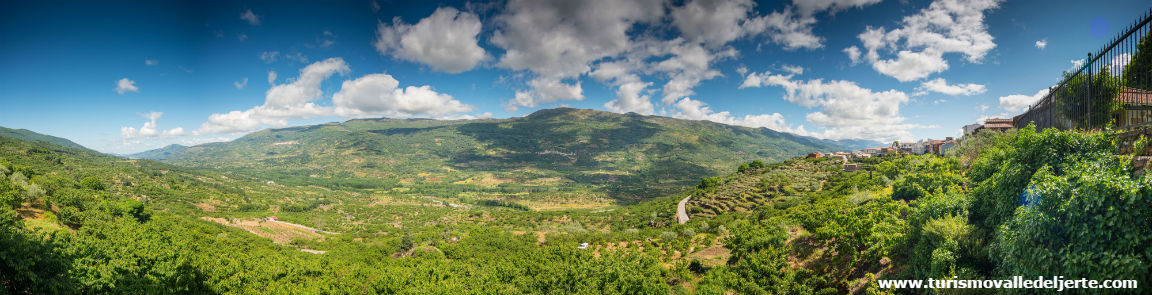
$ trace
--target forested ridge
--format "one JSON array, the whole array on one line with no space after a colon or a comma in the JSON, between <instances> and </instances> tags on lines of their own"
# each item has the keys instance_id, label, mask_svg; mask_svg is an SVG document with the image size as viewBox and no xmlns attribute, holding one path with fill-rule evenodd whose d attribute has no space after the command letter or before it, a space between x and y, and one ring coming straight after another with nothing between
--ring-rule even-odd
<instances>
[{"instance_id":1,"label":"forested ridge","mask_svg":"<svg viewBox=\"0 0 1152 295\"><path fill-rule=\"evenodd\" d=\"M1138 280L1142 287L1151 281L1152 178L1133 166L1134 155L1121 153L1111 132L1088 133L1025 129L1000 135L986 132L966 139L946 156L895 155L865 160L872 171L844 172L835 159L755 159L731 165L720 175L697 180L675 192L624 205L610 203L594 208L532 208L514 197L492 198L469 194L430 193L411 183L378 188L297 184L257 172L182 167L148 160L130 160L44 142L0 137L0 290L12 294L122 293L127 294L372 294L742 294L1033 293L1037 290L879 290L875 279L928 278L1000 279L1012 276L1060 275L1074 278ZM689 223L679 225L674 219L676 202L691 194ZM339 233L327 234L288 228L264 219L272 214L282 221ZM1073 290L1069 294L1112 292L1146 293L1139 290Z\"/></svg>"},{"instance_id":2,"label":"forested ridge","mask_svg":"<svg viewBox=\"0 0 1152 295\"><path fill-rule=\"evenodd\" d=\"M250 134L230 142L204 144L190 147L172 146L133 155L182 166L206 168L267 178L283 184L322 186L339 189L385 189L400 188L431 195L454 195L467 192L474 198L513 201L535 208L592 207L613 203L631 203L674 193L704 177L717 175L741 163L758 160L775 162L816 151L847 151L878 143L863 141L832 141L779 132L765 128L748 128L709 122L581 109L559 108L541 110L524 117L505 119L451 120L403 119L359 119L346 122L266 130Z\"/></svg>"}]
</instances>

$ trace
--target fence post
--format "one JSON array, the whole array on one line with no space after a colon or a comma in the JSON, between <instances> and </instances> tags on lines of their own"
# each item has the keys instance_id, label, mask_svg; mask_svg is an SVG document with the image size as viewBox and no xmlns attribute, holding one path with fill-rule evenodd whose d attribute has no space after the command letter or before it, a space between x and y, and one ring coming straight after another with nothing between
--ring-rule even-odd
<instances>
[{"instance_id":1,"label":"fence post","mask_svg":"<svg viewBox=\"0 0 1152 295\"><path fill-rule=\"evenodd\" d=\"M1093 53L1089 52L1086 62L1086 66L1088 71L1087 82L1088 87L1087 106L1088 117L1086 130L1091 130L1093 125L1092 116L1093 93L1092 88L1093 81L1092 80L1092 54Z\"/></svg>"}]
</instances>

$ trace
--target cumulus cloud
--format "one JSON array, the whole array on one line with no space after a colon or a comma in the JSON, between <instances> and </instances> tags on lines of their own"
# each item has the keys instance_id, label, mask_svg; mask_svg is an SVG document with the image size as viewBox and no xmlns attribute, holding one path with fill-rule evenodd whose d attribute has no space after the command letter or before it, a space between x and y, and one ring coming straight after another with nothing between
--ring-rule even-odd
<instances>
[{"instance_id":1,"label":"cumulus cloud","mask_svg":"<svg viewBox=\"0 0 1152 295\"><path fill-rule=\"evenodd\" d=\"M312 64L300 70L300 75L294 80L288 83L273 86L265 93L265 103L248 110L212 114L207 121L196 132L201 134L246 132L254 130L262 124L277 126L283 126L288 124L287 119L296 118L305 118L325 115L331 112L329 108L317 105L315 101L321 99L323 92L320 87L323 81L336 74L346 74L351 70L342 58L330 58Z\"/></svg>"},{"instance_id":2,"label":"cumulus cloud","mask_svg":"<svg viewBox=\"0 0 1152 295\"><path fill-rule=\"evenodd\" d=\"M1108 64L1105 65L1105 70L1111 73L1112 75L1117 76L1122 75L1123 71L1131 61L1133 56L1129 53L1124 53L1116 56L1111 59Z\"/></svg>"},{"instance_id":3,"label":"cumulus cloud","mask_svg":"<svg viewBox=\"0 0 1152 295\"><path fill-rule=\"evenodd\" d=\"M624 1L606 0L574 1L562 0L509 0L501 14L494 17L497 27L491 39L491 43L507 51L499 60L497 66L513 70L528 70L538 75L559 78L572 78L588 72L590 68L589 63L607 57L615 56L630 48L632 41L628 33L634 24L659 20L663 15L663 1L657 0Z\"/></svg>"},{"instance_id":4,"label":"cumulus cloud","mask_svg":"<svg viewBox=\"0 0 1152 295\"><path fill-rule=\"evenodd\" d=\"M1042 39L1035 42L1035 47L1042 50L1046 48L1047 44L1047 43L1046 39Z\"/></svg>"},{"instance_id":5,"label":"cumulus cloud","mask_svg":"<svg viewBox=\"0 0 1152 295\"><path fill-rule=\"evenodd\" d=\"M246 87L248 83L248 78L244 78L240 81L233 82L234 86L239 90L240 90Z\"/></svg>"},{"instance_id":6,"label":"cumulus cloud","mask_svg":"<svg viewBox=\"0 0 1152 295\"><path fill-rule=\"evenodd\" d=\"M158 127L157 120L163 116L163 112L151 112L149 113L140 115L149 120L144 123L142 127L138 129L134 127L121 127L121 135L122 139L135 139L161 137L171 137L185 135L186 133L182 127L161 131Z\"/></svg>"},{"instance_id":7,"label":"cumulus cloud","mask_svg":"<svg viewBox=\"0 0 1152 295\"><path fill-rule=\"evenodd\" d=\"M655 113L654 107L648 94L648 88L654 83L642 81L640 77L631 71L636 65L623 61L607 62L598 64L596 68L590 75L603 83L617 86L616 96L617 98L604 104L605 109L613 112L624 113L633 112L641 114L650 115Z\"/></svg>"},{"instance_id":8,"label":"cumulus cloud","mask_svg":"<svg viewBox=\"0 0 1152 295\"><path fill-rule=\"evenodd\" d=\"M260 59L267 63L271 63L276 61L279 57L280 56L280 52L276 51L264 51L266 52L261 52L260 57Z\"/></svg>"},{"instance_id":9,"label":"cumulus cloud","mask_svg":"<svg viewBox=\"0 0 1152 295\"><path fill-rule=\"evenodd\" d=\"M675 110L671 113L671 117L694 120L706 120L724 124L757 128L766 128L781 132L785 132L803 135L809 134L802 126L798 127L793 127L787 124L783 115L779 113L738 116L733 115L727 111L715 112L706 103L686 97L677 101L673 106Z\"/></svg>"},{"instance_id":10,"label":"cumulus cloud","mask_svg":"<svg viewBox=\"0 0 1152 295\"><path fill-rule=\"evenodd\" d=\"M450 7L444 7L438 9L431 15L412 25L406 24L397 16L391 25L382 23L378 25L377 38L374 43L376 50L382 54L394 56L401 59L426 64L439 71L458 73L472 69L489 56L478 44L477 37L483 27L476 13L462 12Z\"/></svg>"},{"instance_id":11,"label":"cumulus cloud","mask_svg":"<svg viewBox=\"0 0 1152 295\"><path fill-rule=\"evenodd\" d=\"M985 86L980 84L965 83L949 85L944 78L938 78L921 83L921 88L924 90L955 96L969 96L983 93L987 90Z\"/></svg>"},{"instance_id":12,"label":"cumulus cloud","mask_svg":"<svg viewBox=\"0 0 1152 295\"><path fill-rule=\"evenodd\" d=\"M436 92L429 86L416 86L400 87L400 83L388 74L371 74L343 82L339 91L332 95L332 107L316 104L325 97L321 87L323 82L338 74L343 76L350 72L350 66L341 58L330 58L309 65L301 69L298 77L286 81L282 84L275 84L277 74L270 70L268 80L271 87L266 91L264 104L245 110L238 110L212 114L192 135L219 134L232 134L252 131L265 126L279 127L288 125L290 119L330 116L353 118L388 116L393 117L410 117L420 115L427 115L440 118L474 118L461 112L470 112L474 108L454 99L449 95ZM481 117L491 116L482 114Z\"/></svg>"},{"instance_id":13,"label":"cumulus cloud","mask_svg":"<svg viewBox=\"0 0 1152 295\"><path fill-rule=\"evenodd\" d=\"M128 92L138 92L139 90L137 86L135 86L135 81L131 80L127 78L122 78L116 82L116 86L115 91L119 94L124 94Z\"/></svg>"},{"instance_id":14,"label":"cumulus cloud","mask_svg":"<svg viewBox=\"0 0 1152 295\"><path fill-rule=\"evenodd\" d=\"M512 0L506 2L501 13L493 17L496 27L490 40L492 44L504 50L505 54L500 57L495 66L516 71L526 71L532 74L528 82L529 89L517 91L515 97L505 104L510 110L519 106L530 107L561 100L579 100L584 98L581 85L576 79L590 72L595 62L617 58L625 54L644 54L642 47L629 34L635 25L660 21L664 14L664 0L621 1L607 0L576 1L556 0ZM632 67L629 71L639 70Z\"/></svg>"},{"instance_id":15,"label":"cumulus cloud","mask_svg":"<svg viewBox=\"0 0 1152 295\"><path fill-rule=\"evenodd\" d=\"M798 75L802 75L805 70L802 66L784 65L783 64L782 69L786 72L787 72Z\"/></svg>"},{"instance_id":16,"label":"cumulus cloud","mask_svg":"<svg viewBox=\"0 0 1152 295\"><path fill-rule=\"evenodd\" d=\"M873 68L880 73L897 79L902 82L918 80L927 77L932 74L942 72L948 68L948 64L938 52L923 52L901 51L897 55L897 59L885 60L879 60L873 63Z\"/></svg>"},{"instance_id":17,"label":"cumulus cloud","mask_svg":"<svg viewBox=\"0 0 1152 295\"><path fill-rule=\"evenodd\" d=\"M556 0L511 0L503 3L503 9L492 18L495 29L490 42L506 52L498 58L495 66L516 71L526 71L529 89L517 91L515 97L504 103L510 110L522 106L534 106L566 99L583 99L579 82L584 75L600 75L597 80L616 89L616 98L604 105L611 111L624 112L655 113L649 98L659 90L663 106L669 106L680 99L694 95L693 89L703 81L723 76L721 72L711 67L740 53L728 43L745 38L763 36L787 49L820 48L822 39L812 34L816 14L862 7L876 3L881 0L798 1L782 10L764 16L755 11L756 2L749 0L691 0L674 3L662 0L617 1L607 0L574 1ZM666 40L648 32L651 28L674 27L680 34ZM657 85L644 79L664 79L663 85ZM534 89L533 85L552 86L552 90ZM566 90L556 95L546 95L559 89ZM617 72L606 77L609 68Z\"/></svg>"},{"instance_id":18,"label":"cumulus cloud","mask_svg":"<svg viewBox=\"0 0 1152 295\"><path fill-rule=\"evenodd\" d=\"M692 89L702 81L722 76L721 72L711 68L711 65L721 60L735 57L738 53L733 49L729 48L725 50L718 51L710 50L698 43L685 42L681 39L677 39L662 43L649 49L658 52L655 56L668 56L650 66L653 70L664 73L670 78L664 86L662 102L667 105L681 98L696 94Z\"/></svg>"},{"instance_id":19,"label":"cumulus cloud","mask_svg":"<svg viewBox=\"0 0 1152 295\"><path fill-rule=\"evenodd\" d=\"M861 54L862 54L860 50L857 46L851 46L841 50L849 56L852 65L855 65L859 63L861 59Z\"/></svg>"},{"instance_id":20,"label":"cumulus cloud","mask_svg":"<svg viewBox=\"0 0 1152 295\"><path fill-rule=\"evenodd\" d=\"M745 26L755 5L754 1L748 0L720 1L707 0L686 1L684 5L672 8L671 13L673 23L680 32L682 36L691 41L698 42L714 47L721 46L748 34L748 30Z\"/></svg>"},{"instance_id":21,"label":"cumulus cloud","mask_svg":"<svg viewBox=\"0 0 1152 295\"><path fill-rule=\"evenodd\" d=\"M473 107L462 103L448 95L435 92L428 86L399 88L399 82L391 76L386 74L370 74L357 79L344 82L340 91L333 95L333 103L337 116L356 118L385 116L392 117L411 117L415 115L430 115L434 116L471 111Z\"/></svg>"},{"instance_id":22,"label":"cumulus cloud","mask_svg":"<svg viewBox=\"0 0 1152 295\"><path fill-rule=\"evenodd\" d=\"M807 121L825 128L823 133L807 133L814 136L833 139L854 138L865 138L885 141L893 139L906 139L912 137L908 129L925 127L917 124L906 124L902 122L906 119L899 115L900 105L909 102L909 95L897 90L877 91L861 87L854 82L838 80L825 82L821 79L803 81L792 79L793 75L773 74L768 72L760 73L753 72L747 75L741 88L776 86L782 87L785 91L784 99L795 104L817 110L806 115Z\"/></svg>"},{"instance_id":23,"label":"cumulus cloud","mask_svg":"<svg viewBox=\"0 0 1152 295\"><path fill-rule=\"evenodd\" d=\"M752 17L745 23L744 28L749 34L767 34L771 41L781 45L787 50L793 50L802 48L811 49L822 48L824 39L814 34L813 29L817 21L815 15L824 12L832 13L851 8L861 8L881 2L881 0L838 0L824 1L794 0L792 5L780 11L776 11L761 17Z\"/></svg>"},{"instance_id":24,"label":"cumulus cloud","mask_svg":"<svg viewBox=\"0 0 1152 295\"><path fill-rule=\"evenodd\" d=\"M1018 94L999 97L999 100L1001 108L1007 111L1022 111L1044 98L1049 93L1049 89L1042 89L1031 95Z\"/></svg>"},{"instance_id":25,"label":"cumulus cloud","mask_svg":"<svg viewBox=\"0 0 1152 295\"><path fill-rule=\"evenodd\" d=\"M145 65L150 66L154 66L158 65L158 60L145 58Z\"/></svg>"},{"instance_id":26,"label":"cumulus cloud","mask_svg":"<svg viewBox=\"0 0 1152 295\"><path fill-rule=\"evenodd\" d=\"M563 100L584 100L583 90L580 82L566 83L558 79L553 79L545 77L539 77L527 83L531 90L516 91L514 98L505 104L506 109L513 111L521 107L535 107L541 104L551 103Z\"/></svg>"},{"instance_id":27,"label":"cumulus cloud","mask_svg":"<svg viewBox=\"0 0 1152 295\"><path fill-rule=\"evenodd\" d=\"M865 57L873 64L873 68L882 74L893 77L903 82L921 79L948 69L948 63L942 58L945 53L962 53L968 62L979 63L987 53L996 46L984 23L984 13L999 6L1000 0L978 0L972 1L950 0L937 0L915 14L904 17L901 22L901 27L891 30L869 27L858 36L867 51ZM890 50L897 53L896 59L880 60L880 50Z\"/></svg>"},{"instance_id":28,"label":"cumulus cloud","mask_svg":"<svg viewBox=\"0 0 1152 295\"><path fill-rule=\"evenodd\" d=\"M240 19L247 21L250 25L257 26L261 25L262 21L260 16L255 14L251 9L247 9L244 13L241 14Z\"/></svg>"}]
</instances>

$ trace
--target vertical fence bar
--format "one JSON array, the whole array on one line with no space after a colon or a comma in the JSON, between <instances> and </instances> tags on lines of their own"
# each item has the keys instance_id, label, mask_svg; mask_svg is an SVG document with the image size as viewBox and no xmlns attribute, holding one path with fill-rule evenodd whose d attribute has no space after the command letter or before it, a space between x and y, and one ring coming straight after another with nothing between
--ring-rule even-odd
<instances>
[{"instance_id":1,"label":"vertical fence bar","mask_svg":"<svg viewBox=\"0 0 1152 295\"><path fill-rule=\"evenodd\" d=\"M1088 52L1084 64L1069 72L1059 84L1049 88L1048 94L1014 119L1014 124L1018 129L1032 123L1038 128L1076 129L1091 130L1111 125L1118 128L1129 128L1152 125L1152 57L1148 57L1152 50L1152 30L1152 9L1148 11L1096 52Z\"/></svg>"}]
</instances>

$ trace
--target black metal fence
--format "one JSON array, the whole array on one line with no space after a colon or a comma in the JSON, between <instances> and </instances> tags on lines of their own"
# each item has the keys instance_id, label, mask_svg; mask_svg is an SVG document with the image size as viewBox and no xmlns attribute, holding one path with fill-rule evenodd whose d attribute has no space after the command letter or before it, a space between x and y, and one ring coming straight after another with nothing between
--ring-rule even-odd
<instances>
[{"instance_id":1,"label":"black metal fence","mask_svg":"<svg viewBox=\"0 0 1152 295\"><path fill-rule=\"evenodd\" d=\"M1094 53L1088 53L1082 65L1071 72L1065 72L1063 81L1050 89L1048 94L1024 113L1015 117L1012 122L1016 128L1022 128L1033 122L1037 128L1078 129L1090 130L1103 128L1110 125L1115 128L1126 129L1152 126L1152 24L1152 11L1150 11L1121 34L1117 35L1108 45Z\"/></svg>"}]
</instances>

